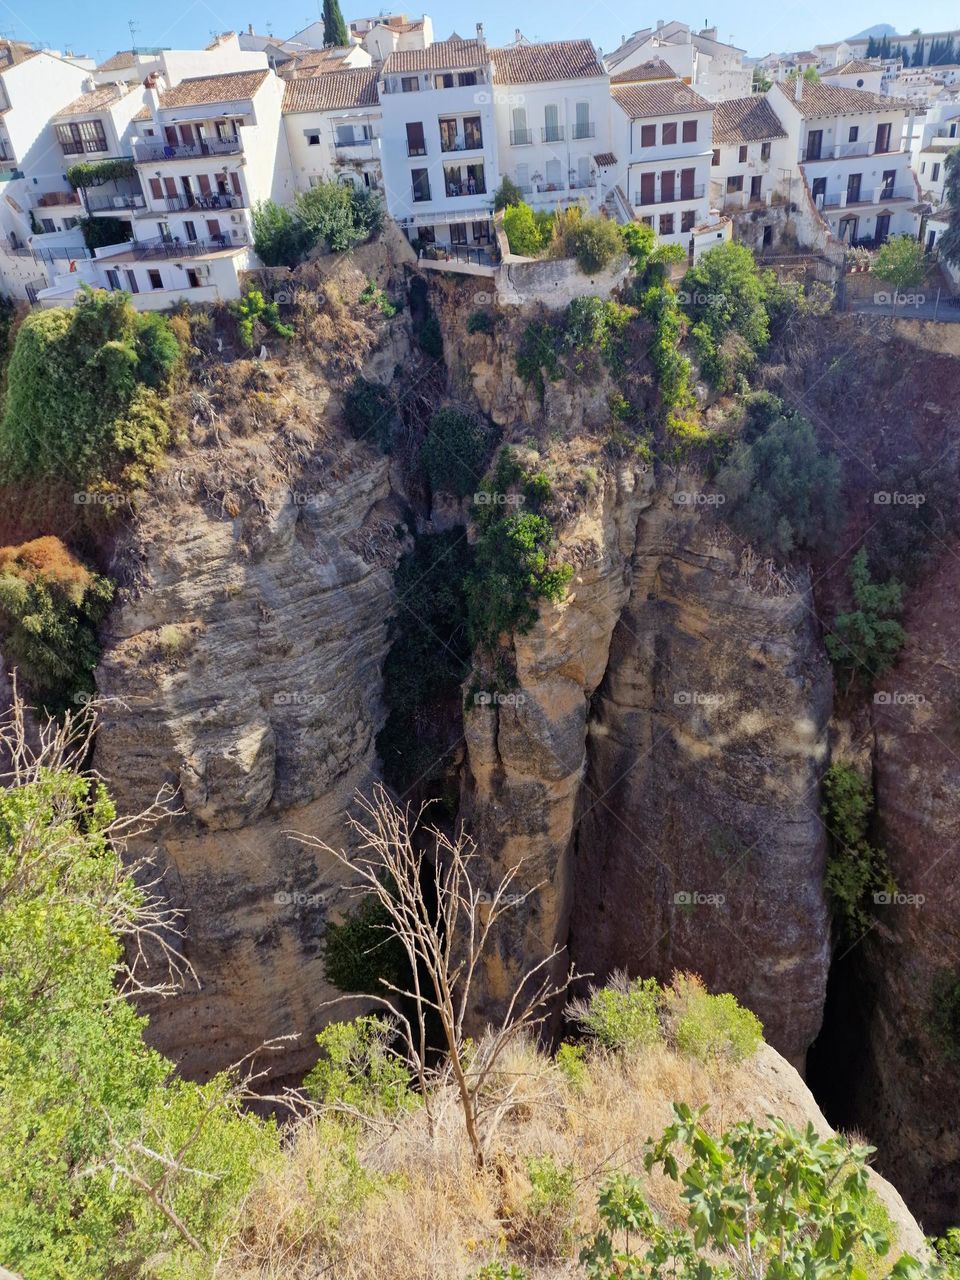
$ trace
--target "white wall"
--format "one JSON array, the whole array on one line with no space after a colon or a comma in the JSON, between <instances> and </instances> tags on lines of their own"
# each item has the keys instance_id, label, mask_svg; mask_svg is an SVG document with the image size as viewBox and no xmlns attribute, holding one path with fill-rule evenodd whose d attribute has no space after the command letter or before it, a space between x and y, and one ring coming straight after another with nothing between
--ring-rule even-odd
<instances>
[{"instance_id":1,"label":"white wall","mask_svg":"<svg viewBox=\"0 0 960 1280\"><path fill-rule=\"evenodd\" d=\"M294 183L297 190L304 191L310 187L312 179L330 179L351 171L354 166L337 164L338 159L356 161L378 187L382 185L380 158L380 136L382 128L381 109L365 107L322 112L297 112L284 115L283 123ZM337 125L352 126L360 137L367 126L372 135L371 142L345 148L336 148L335 143ZM319 139L315 144L309 141L311 136Z\"/></svg>"},{"instance_id":2,"label":"white wall","mask_svg":"<svg viewBox=\"0 0 960 1280\"><path fill-rule=\"evenodd\" d=\"M769 157L763 160L763 144L759 142L746 143L746 161L740 159L741 143L719 146L719 163L710 167L713 203L719 207L744 208L750 200L752 178L760 177L761 199L766 202L773 193L788 199L790 195L791 175L798 179L800 175L795 160L795 154L789 137L769 140ZM727 178L742 178L742 194L727 192Z\"/></svg>"},{"instance_id":3,"label":"white wall","mask_svg":"<svg viewBox=\"0 0 960 1280\"><path fill-rule=\"evenodd\" d=\"M708 222L711 202L710 181L710 164L712 156L712 112L630 120L618 105L614 105L612 113L614 140L613 149L618 159L619 182L639 220L649 220L660 238L666 242L688 246L692 227ZM642 175L654 173L655 202L641 205ZM680 195L681 171L693 169L694 196L685 198ZM662 174L674 173L675 198L667 203L662 200ZM697 136L696 141L682 142L684 120L696 120ZM677 125L678 143L662 143L663 124ZM643 125L655 125L656 145L641 146ZM666 230L665 216L673 215L673 232ZM682 229L684 221L692 222L692 226Z\"/></svg>"}]
</instances>

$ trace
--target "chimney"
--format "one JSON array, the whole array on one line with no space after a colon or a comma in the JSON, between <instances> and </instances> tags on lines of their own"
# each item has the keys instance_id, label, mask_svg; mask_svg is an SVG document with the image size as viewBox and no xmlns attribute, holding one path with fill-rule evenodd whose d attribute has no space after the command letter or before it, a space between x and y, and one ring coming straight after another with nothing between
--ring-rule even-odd
<instances>
[{"instance_id":1,"label":"chimney","mask_svg":"<svg viewBox=\"0 0 960 1280\"><path fill-rule=\"evenodd\" d=\"M519 44L522 39L522 34L519 28L515 28L515 43Z\"/></svg>"},{"instance_id":2,"label":"chimney","mask_svg":"<svg viewBox=\"0 0 960 1280\"><path fill-rule=\"evenodd\" d=\"M656 25L656 30L659 31L665 26L664 20L658 18Z\"/></svg>"},{"instance_id":3,"label":"chimney","mask_svg":"<svg viewBox=\"0 0 960 1280\"><path fill-rule=\"evenodd\" d=\"M252 23L248 23L248 35L254 35L254 28Z\"/></svg>"},{"instance_id":4,"label":"chimney","mask_svg":"<svg viewBox=\"0 0 960 1280\"><path fill-rule=\"evenodd\" d=\"M477 41L482 45L484 41L484 34L482 21L476 24L476 35Z\"/></svg>"},{"instance_id":5,"label":"chimney","mask_svg":"<svg viewBox=\"0 0 960 1280\"><path fill-rule=\"evenodd\" d=\"M797 103L801 102L803 94L803 90L804 80L802 74L798 72L795 78L794 98Z\"/></svg>"}]
</instances>

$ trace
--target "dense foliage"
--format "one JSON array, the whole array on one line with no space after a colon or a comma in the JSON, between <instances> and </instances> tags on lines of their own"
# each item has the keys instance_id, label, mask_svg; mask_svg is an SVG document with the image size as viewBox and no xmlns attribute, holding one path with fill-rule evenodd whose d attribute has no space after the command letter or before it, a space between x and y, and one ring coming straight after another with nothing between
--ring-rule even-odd
<instances>
[{"instance_id":1,"label":"dense foliage","mask_svg":"<svg viewBox=\"0 0 960 1280\"><path fill-rule=\"evenodd\" d=\"M824 775L822 815L831 840L824 884L846 936L851 941L859 939L870 927L875 917L875 895L892 895L896 890L885 852L870 842L869 827L873 803L869 782L856 768L842 762L834 762Z\"/></svg>"},{"instance_id":2,"label":"dense foliage","mask_svg":"<svg viewBox=\"0 0 960 1280\"><path fill-rule=\"evenodd\" d=\"M740 243L731 241L706 251L684 276L680 297L691 324L690 332L696 348L704 377L719 390L731 390L740 375L747 372L769 341L770 327L766 301L769 293L777 288L774 272L759 272L752 250Z\"/></svg>"},{"instance_id":3,"label":"dense foliage","mask_svg":"<svg viewBox=\"0 0 960 1280\"><path fill-rule=\"evenodd\" d=\"M802 551L814 551L834 538L840 519L840 463L835 455L821 453L812 425L800 415L784 407L776 397L765 396L750 402L746 427L717 476L717 486L726 497L725 516L741 537L783 558Z\"/></svg>"},{"instance_id":4,"label":"dense foliage","mask_svg":"<svg viewBox=\"0 0 960 1280\"><path fill-rule=\"evenodd\" d=\"M960 145L950 151L944 162L945 177L943 203L949 210L949 221L946 230L941 234L937 246L939 253L950 263L954 265L960 264Z\"/></svg>"},{"instance_id":5,"label":"dense foliage","mask_svg":"<svg viewBox=\"0 0 960 1280\"><path fill-rule=\"evenodd\" d=\"M253 212L254 248L266 266L294 266L308 257L322 240L332 252L344 252L378 234L383 226L384 214L382 202L375 193L333 180L323 181L296 196L293 211L269 199L257 205Z\"/></svg>"},{"instance_id":6,"label":"dense foliage","mask_svg":"<svg viewBox=\"0 0 960 1280\"><path fill-rule=\"evenodd\" d=\"M100 187L110 181L129 180L136 176L136 166L132 159L115 158L91 161L80 161L70 166L66 172L67 181L77 190Z\"/></svg>"},{"instance_id":7,"label":"dense foliage","mask_svg":"<svg viewBox=\"0 0 960 1280\"><path fill-rule=\"evenodd\" d=\"M77 695L94 691L93 672L99 657L98 626L107 612L113 593L112 582L87 570L56 538L47 536L15 547L0 548L0 641L7 666L17 668L34 702L50 712L58 712L76 704Z\"/></svg>"},{"instance_id":8,"label":"dense foliage","mask_svg":"<svg viewBox=\"0 0 960 1280\"><path fill-rule=\"evenodd\" d=\"M244 1192L278 1148L273 1128L241 1112L223 1076L201 1086L177 1079L170 1063L143 1043L144 1021L116 988L124 973L122 934L137 918L143 899L123 869L110 835L116 814L103 789L65 769L47 770L11 790L0 790L0 1166L0 1255L8 1265L36 1280L101 1280L105 1276L148 1274L160 1280L192 1276L203 1251L221 1239Z\"/></svg>"},{"instance_id":9,"label":"dense foliage","mask_svg":"<svg viewBox=\"0 0 960 1280\"><path fill-rule=\"evenodd\" d=\"M294 267L306 258L313 246L314 241L307 229L290 209L271 200L257 203L252 212L255 251L264 265L270 267L283 266Z\"/></svg>"},{"instance_id":10,"label":"dense foliage","mask_svg":"<svg viewBox=\"0 0 960 1280\"><path fill-rule=\"evenodd\" d=\"M78 222L86 246L91 252L100 247L119 244L134 239L131 220L112 217L79 217Z\"/></svg>"},{"instance_id":11,"label":"dense foliage","mask_svg":"<svg viewBox=\"0 0 960 1280\"><path fill-rule=\"evenodd\" d=\"M923 245L913 236L901 235L892 237L881 246L871 267L872 274L885 283L889 284L896 293L920 285L926 275L928 264Z\"/></svg>"},{"instance_id":12,"label":"dense foliage","mask_svg":"<svg viewBox=\"0 0 960 1280\"><path fill-rule=\"evenodd\" d=\"M73 308L44 310L30 314L18 329L8 371L8 390L0 431L0 476L5 480L56 478L87 485L106 480L124 484L141 483L148 467L156 462L167 444L169 432L164 399L178 362L180 347L170 322L156 313L137 314L125 293L82 290Z\"/></svg>"},{"instance_id":13,"label":"dense foliage","mask_svg":"<svg viewBox=\"0 0 960 1280\"><path fill-rule=\"evenodd\" d=\"M518 185L513 182L508 176L504 175L494 195L494 211L498 212L508 207L520 204L522 200L522 193Z\"/></svg>"},{"instance_id":14,"label":"dense foliage","mask_svg":"<svg viewBox=\"0 0 960 1280\"><path fill-rule=\"evenodd\" d=\"M241 344L246 350L254 347L255 338L266 332L270 332L287 339L292 338L296 332L293 327L281 321L278 304L274 301L268 302L260 290L253 288L247 288L240 299L230 303L230 311L237 321L238 336Z\"/></svg>"},{"instance_id":15,"label":"dense foliage","mask_svg":"<svg viewBox=\"0 0 960 1280\"><path fill-rule=\"evenodd\" d=\"M351 434L356 440L365 440L387 454L393 449L401 423L396 396L391 388L358 376L346 390L344 404L347 424Z\"/></svg>"},{"instance_id":16,"label":"dense foliage","mask_svg":"<svg viewBox=\"0 0 960 1280\"><path fill-rule=\"evenodd\" d=\"M422 457L433 490L463 497L478 490L496 441L495 430L477 414L447 406L432 415L423 445Z\"/></svg>"},{"instance_id":17,"label":"dense foliage","mask_svg":"<svg viewBox=\"0 0 960 1280\"><path fill-rule=\"evenodd\" d=\"M902 609L903 590L901 584L892 579L884 583L875 583L871 578L867 551L862 546L850 563L848 573L853 599L853 609L837 614L826 640L827 651L838 672L845 676L847 688L858 682L866 686L892 666L906 638L906 634L898 619Z\"/></svg>"},{"instance_id":18,"label":"dense foliage","mask_svg":"<svg viewBox=\"0 0 960 1280\"><path fill-rule=\"evenodd\" d=\"M345 47L349 45L350 41L347 29L338 0L323 0L322 13L322 18L324 29L324 47Z\"/></svg>"}]
</instances>

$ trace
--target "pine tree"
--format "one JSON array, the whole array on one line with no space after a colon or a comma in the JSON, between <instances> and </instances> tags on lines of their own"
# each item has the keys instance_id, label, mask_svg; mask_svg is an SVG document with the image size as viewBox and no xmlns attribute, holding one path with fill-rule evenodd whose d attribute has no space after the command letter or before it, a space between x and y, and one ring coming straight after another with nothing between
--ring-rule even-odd
<instances>
[{"instance_id":1,"label":"pine tree","mask_svg":"<svg viewBox=\"0 0 960 1280\"><path fill-rule=\"evenodd\" d=\"M339 4L339 0L324 0L322 12L322 17L324 25L324 47L342 47L349 45L349 39L345 22Z\"/></svg>"},{"instance_id":2,"label":"pine tree","mask_svg":"<svg viewBox=\"0 0 960 1280\"><path fill-rule=\"evenodd\" d=\"M880 43L879 52L881 59L887 60L890 56L890 43L888 35L884 35Z\"/></svg>"},{"instance_id":3,"label":"pine tree","mask_svg":"<svg viewBox=\"0 0 960 1280\"><path fill-rule=\"evenodd\" d=\"M916 43L913 55L912 62L912 67L923 67L925 60L925 41L921 39Z\"/></svg>"},{"instance_id":4,"label":"pine tree","mask_svg":"<svg viewBox=\"0 0 960 1280\"><path fill-rule=\"evenodd\" d=\"M868 42L865 55L868 59L877 57L879 53L879 48L878 43L875 37L871 35L868 39Z\"/></svg>"}]
</instances>

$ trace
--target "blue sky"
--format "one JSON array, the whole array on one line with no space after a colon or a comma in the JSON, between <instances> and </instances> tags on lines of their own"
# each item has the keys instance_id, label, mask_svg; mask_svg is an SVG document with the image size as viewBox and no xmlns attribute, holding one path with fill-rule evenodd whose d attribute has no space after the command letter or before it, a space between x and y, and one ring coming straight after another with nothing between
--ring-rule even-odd
<instances>
[{"instance_id":1,"label":"blue sky","mask_svg":"<svg viewBox=\"0 0 960 1280\"><path fill-rule=\"evenodd\" d=\"M461 36L472 35L477 19L482 20L490 43L510 41L517 26L532 40L588 36L606 52L616 46L623 34L654 23L658 17L680 19L696 26L716 24L721 35L758 56L774 50L806 48L820 40L838 39L883 21L908 31L920 25L925 31L960 25L960 10L947 0L921 0L901 8L886 8L872 0L788 0L784 3L732 0L675 10L664 4L627 5L611 0L524 0L482 0L466 6L462 0L426 0L437 38L447 37L454 28ZM139 0L94 0L85 4L72 0L0 0L0 32L7 36L85 52L100 59L131 44L128 20L135 19L138 44L185 48L208 43L212 31L243 28L252 22L256 30L287 36L319 15L320 0L167 0L146 4ZM368 10L341 0L347 20L383 11L376 3Z\"/></svg>"}]
</instances>

